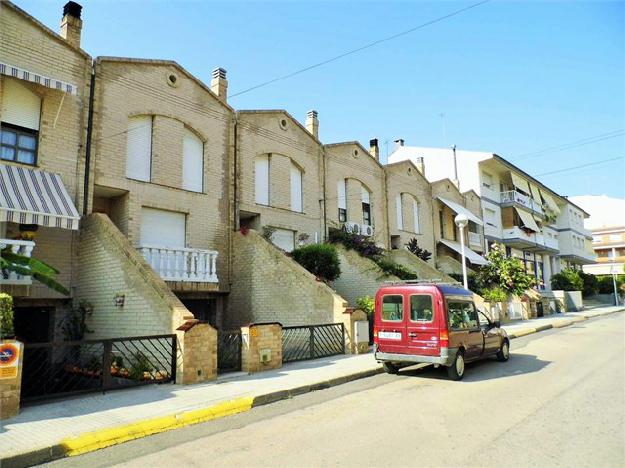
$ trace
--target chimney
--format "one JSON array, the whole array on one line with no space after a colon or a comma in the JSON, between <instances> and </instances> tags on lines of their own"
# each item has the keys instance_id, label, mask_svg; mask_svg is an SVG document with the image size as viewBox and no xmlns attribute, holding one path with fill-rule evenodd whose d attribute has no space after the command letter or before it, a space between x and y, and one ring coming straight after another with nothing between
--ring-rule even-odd
<instances>
[{"instance_id":1,"label":"chimney","mask_svg":"<svg viewBox=\"0 0 625 468\"><path fill-rule=\"evenodd\" d=\"M370 142L370 153L373 158L377 161L379 161L379 149L378 140L377 138L375 139L371 139Z\"/></svg>"},{"instance_id":2,"label":"chimney","mask_svg":"<svg viewBox=\"0 0 625 468\"><path fill-rule=\"evenodd\" d=\"M404 146L404 140L402 139L396 139L398 140L394 140L395 145L395 149L397 149Z\"/></svg>"},{"instance_id":3,"label":"chimney","mask_svg":"<svg viewBox=\"0 0 625 468\"><path fill-rule=\"evenodd\" d=\"M60 35L71 45L77 48L80 48L82 24L81 15L82 6L75 2L69 1L63 6L63 15L60 28Z\"/></svg>"},{"instance_id":4,"label":"chimney","mask_svg":"<svg viewBox=\"0 0 625 468\"><path fill-rule=\"evenodd\" d=\"M212 92L213 92L218 96L221 101L226 102L227 98L227 92L228 82L226 78L227 72L224 68L215 68L212 73L211 85L210 87Z\"/></svg>"},{"instance_id":5,"label":"chimney","mask_svg":"<svg viewBox=\"0 0 625 468\"><path fill-rule=\"evenodd\" d=\"M415 164L418 170L421 174L421 175L425 177L425 170L424 157L417 157L416 160L416 164Z\"/></svg>"},{"instance_id":6,"label":"chimney","mask_svg":"<svg viewBox=\"0 0 625 468\"><path fill-rule=\"evenodd\" d=\"M311 110L307 112L306 123L306 128L314 137L318 139L318 131L319 127L318 114L316 110Z\"/></svg>"}]
</instances>

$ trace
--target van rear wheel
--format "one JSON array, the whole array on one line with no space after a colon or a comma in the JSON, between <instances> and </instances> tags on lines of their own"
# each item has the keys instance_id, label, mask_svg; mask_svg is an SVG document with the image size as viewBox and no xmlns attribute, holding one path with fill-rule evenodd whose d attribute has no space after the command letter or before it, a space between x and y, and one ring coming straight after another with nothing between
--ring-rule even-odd
<instances>
[{"instance_id":1,"label":"van rear wheel","mask_svg":"<svg viewBox=\"0 0 625 468\"><path fill-rule=\"evenodd\" d=\"M464 375L465 371L465 364L463 352L460 350L456 355L454 362L451 366L447 367L447 372L448 376L451 380L458 381L462 379Z\"/></svg>"},{"instance_id":2,"label":"van rear wheel","mask_svg":"<svg viewBox=\"0 0 625 468\"><path fill-rule=\"evenodd\" d=\"M383 362L383 368L386 373L391 374L397 374L399 370L398 366L392 363L388 362Z\"/></svg>"},{"instance_id":3,"label":"van rear wheel","mask_svg":"<svg viewBox=\"0 0 625 468\"><path fill-rule=\"evenodd\" d=\"M504 362L508 361L509 357L509 342L507 339L503 341L501 348L498 352L496 356L499 362Z\"/></svg>"}]
</instances>

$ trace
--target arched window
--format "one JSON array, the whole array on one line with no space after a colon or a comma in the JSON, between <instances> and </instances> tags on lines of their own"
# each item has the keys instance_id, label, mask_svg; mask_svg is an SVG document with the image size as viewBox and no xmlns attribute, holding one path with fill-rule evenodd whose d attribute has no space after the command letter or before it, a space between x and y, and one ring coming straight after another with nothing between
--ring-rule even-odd
<instances>
[{"instance_id":1,"label":"arched window","mask_svg":"<svg viewBox=\"0 0 625 468\"><path fill-rule=\"evenodd\" d=\"M128 122L127 139L127 149L126 176L129 178L149 182L151 178L152 140L152 132L153 116L141 116L131 117Z\"/></svg>"},{"instance_id":2,"label":"arched window","mask_svg":"<svg viewBox=\"0 0 625 468\"><path fill-rule=\"evenodd\" d=\"M270 205L270 182L269 178L270 170L270 155L261 155L256 158L255 163L255 200L257 204L266 205Z\"/></svg>"},{"instance_id":3,"label":"arched window","mask_svg":"<svg viewBox=\"0 0 625 468\"><path fill-rule=\"evenodd\" d=\"M302 170L291 160L290 175L290 193L291 197L290 201L291 205L291 210L297 212L303 212L303 183L302 185L303 174Z\"/></svg>"},{"instance_id":4,"label":"arched window","mask_svg":"<svg viewBox=\"0 0 625 468\"><path fill-rule=\"evenodd\" d=\"M203 192L203 175L204 143L197 135L185 127L183 139L183 177L182 188L190 191L199 192Z\"/></svg>"}]
</instances>

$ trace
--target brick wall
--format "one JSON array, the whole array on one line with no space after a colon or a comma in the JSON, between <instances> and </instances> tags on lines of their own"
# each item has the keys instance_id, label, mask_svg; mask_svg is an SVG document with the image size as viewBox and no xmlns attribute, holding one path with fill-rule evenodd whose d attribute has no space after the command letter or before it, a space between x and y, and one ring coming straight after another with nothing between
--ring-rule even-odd
<instances>
[{"instance_id":1,"label":"brick wall","mask_svg":"<svg viewBox=\"0 0 625 468\"><path fill-rule=\"evenodd\" d=\"M437 279L448 282L456 283L456 281L445 273L434 268L429 263L422 260L406 249L399 249L388 252L387 256L396 263L406 266L417 273L419 278L424 280L431 279Z\"/></svg>"},{"instance_id":2,"label":"brick wall","mask_svg":"<svg viewBox=\"0 0 625 468\"><path fill-rule=\"evenodd\" d=\"M279 322L284 326L307 325L333 322L336 314L344 311L346 301L325 284L316 280L314 276L267 241L252 229L246 236L236 232L233 239L233 281L228 303L228 310L224 318L225 328L235 328L254 322Z\"/></svg>"},{"instance_id":3,"label":"brick wall","mask_svg":"<svg viewBox=\"0 0 625 468\"><path fill-rule=\"evenodd\" d=\"M257 324L246 327L242 327L241 330L243 338L241 356L242 371L251 373L279 368L282 366L282 327L278 324ZM261 354L269 352L269 359L265 362L261 362Z\"/></svg>"}]
</instances>

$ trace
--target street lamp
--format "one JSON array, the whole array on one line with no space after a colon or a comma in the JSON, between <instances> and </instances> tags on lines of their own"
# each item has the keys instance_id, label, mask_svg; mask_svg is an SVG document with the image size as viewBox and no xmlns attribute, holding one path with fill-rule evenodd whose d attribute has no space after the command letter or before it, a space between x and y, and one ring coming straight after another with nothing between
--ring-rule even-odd
<instances>
[{"instance_id":1,"label":"street lamp","mask_svg":"<svg viewBox=\"0 0 625 468\"><path fill-rule=\"evenodd\" d=\"M464 233L464 229L468 224L469 220L467 216L461 213L457 215L454 219L455 224L457 225L460 231L461 248L462 252L462 262L463 280L464 288L468 289L467 273L466 268Z\"/></svg>"}]
</instances>

